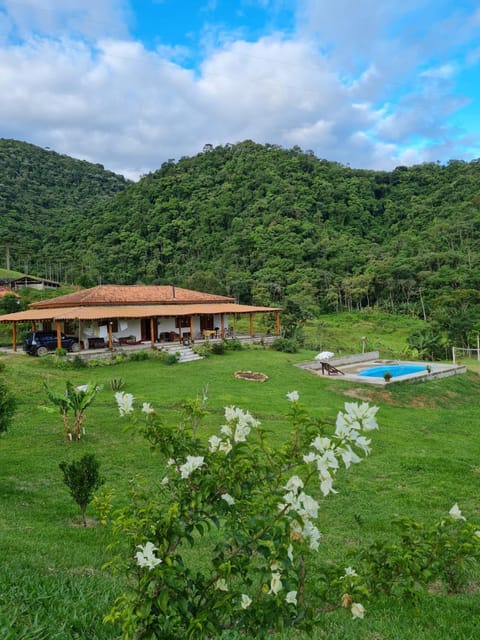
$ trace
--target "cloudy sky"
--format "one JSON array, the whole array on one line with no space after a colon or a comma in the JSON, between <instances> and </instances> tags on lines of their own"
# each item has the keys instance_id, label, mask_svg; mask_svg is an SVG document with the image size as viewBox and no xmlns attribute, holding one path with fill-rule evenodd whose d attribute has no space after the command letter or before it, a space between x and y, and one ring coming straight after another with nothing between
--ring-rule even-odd
<instances>
[{"instance_id":1,"label":"cloudy sky","mask_svg":"<svg viewBox=\"0 0 480 640\"><path fill-rule=\"evenodd\" d=\"M471 0L0 0L0 137L23 140L76 157L103 164L107 168L134 179L159 167L163 161L199 153L205 144L235 143L247 139L312 150L317 156L356 167L386 169L428 161L467 160L480 157L480 3Z\"/></svg>"}]
</instances>

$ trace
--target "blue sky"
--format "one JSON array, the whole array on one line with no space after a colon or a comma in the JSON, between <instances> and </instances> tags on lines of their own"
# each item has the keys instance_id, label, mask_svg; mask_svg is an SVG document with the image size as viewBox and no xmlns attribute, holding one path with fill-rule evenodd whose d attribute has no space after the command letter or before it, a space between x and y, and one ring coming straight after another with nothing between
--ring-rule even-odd
<instances>
[{"instance_id":1,"label":"blue sky","mask_svg":"<svg viewBox=\"0 0 480 640\"><path fill-rule=\"evenodd\" d=\"M159 167L165 160L199 153L205 144L234 143L246 139L312 150L317 156L362 168L385 169L431 161L469 160L480 156L480 6L476 0L147 0L0 0L0 137L20 139L76 157L96 162L134 179Z\"/></svg>"}]
</instances>

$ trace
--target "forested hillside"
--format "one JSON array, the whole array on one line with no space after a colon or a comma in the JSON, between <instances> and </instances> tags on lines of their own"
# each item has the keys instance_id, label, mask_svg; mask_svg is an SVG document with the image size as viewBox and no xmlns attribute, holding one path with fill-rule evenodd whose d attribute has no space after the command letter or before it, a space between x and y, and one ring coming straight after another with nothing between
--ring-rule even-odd
<instances>
[{"instance_id":1,"label":"forested hillside","mask_svg":"<svg viewBox=\"0 0 480 640\"><path fill-rule=\"evenodd\" d=\"M290 304L300 312L356 309L368 306L451 322L475 324L480 317L480 162L451 161L445 166L434 163L396 169L390 172L359 170L317 158L311 152L245 142L239 144L211 147L194 157L164 163L160 169L126 188L123 179L100 168L28 146L9 154L1 145L2 155L23 169L16 178L7 180L7 205L2 204L2 236L15 237L26 247L42 246L43 255L71 266L75 279L83 284L109 283L174 283L183 286L233 295L243 302ZM35 223L37 228L30 244L23 238ZM0 181L5 183L5 164L0 160ZM52 234L52 220L59 230Z\"/></svg>"},{"instance_id":2,"label":"forested hillside","mask_svg":"<svg viewBox=\"0 0 480 640\"><path fill-rule=\"evenodd\" d=\"M106 170L100 165L77 160L27 143L0 138L0 234L2 247L0 251L7 258L0 262L1 267L11 267L19 271L59 280L73 280L77 275L75 267L69 258L78 253L82 230L88 226L93 206L111 197L119 191L125 189L128 183L123 177ZM5 263L10 258L11 266Z\"/></svg>"}]
</instances>

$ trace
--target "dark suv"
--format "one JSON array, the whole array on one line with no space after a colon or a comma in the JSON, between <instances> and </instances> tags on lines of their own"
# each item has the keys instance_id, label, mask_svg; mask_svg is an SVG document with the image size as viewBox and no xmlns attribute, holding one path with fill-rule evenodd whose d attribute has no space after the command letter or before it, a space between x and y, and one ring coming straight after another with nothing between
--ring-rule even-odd
<instances>
[{"instance_id":1,"label":"dark suv","mask_svg":"<svg viewBox=\"0 0 480 640\"><path fill-rule=\"evenodd\" d=\"M24 337L23 349L27 354L41 356L56 350L57 346L57 333L54 331L38 331L29 333ZM61 336L61 347L69 351L76 352L80 351L80 344L77 337L71 336L67 336L62 333Z\"/></svg>"}]
</instances>

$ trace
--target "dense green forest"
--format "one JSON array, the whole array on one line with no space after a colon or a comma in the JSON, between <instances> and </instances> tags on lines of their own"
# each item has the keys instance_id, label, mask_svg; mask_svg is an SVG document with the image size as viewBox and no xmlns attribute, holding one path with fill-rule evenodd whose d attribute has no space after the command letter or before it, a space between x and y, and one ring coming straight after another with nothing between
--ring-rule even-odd
<instances>
[{"instance_id":1,"label":"dense green forest","mask_svg":"<svg viewBox=\"0 0 480 640\"><path fill-rule=\"evenodd\" d=\"M14 269L21 272L62 281L73 281L77 276L77 265L75 257L79 254L81 239L77 231L89 225L93 208L127 187L128 183L125 178L106 170L100 165L77 160L27 143L0 138L0 236L2 240L1 254L5 257L0 266Z\"/></svg>"},{"instance_id":2,"label":"dense green forest","mask_svg":"<svg viewBox=\"0 0 480 640\"><path fill-rule=\"evenodd\" d=\"M232 295L242 302L288 306L301 316L328 311L373 308L416 316L439 323L452 339L468 342L480 325L480 160L469 162L452 160L446 165L431 163L385 171L360 170L315 157L312 152L250 142L214 147L207 144L201 154L164 163L158 170L129 185L122 178L93 165L14 141L0 141L1 220L3 237L18 243L18 261L11 266L22 271L21 255L40 256L29 260L29 273L42 276L42 259L68 266L68 280L87 285L102 283L166 283Z\"/></svg>"}]
</instances>

